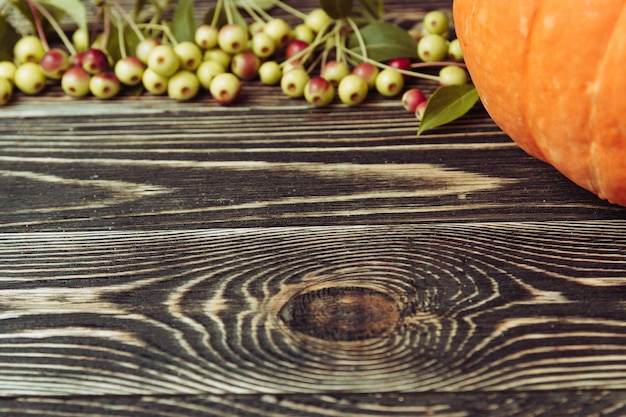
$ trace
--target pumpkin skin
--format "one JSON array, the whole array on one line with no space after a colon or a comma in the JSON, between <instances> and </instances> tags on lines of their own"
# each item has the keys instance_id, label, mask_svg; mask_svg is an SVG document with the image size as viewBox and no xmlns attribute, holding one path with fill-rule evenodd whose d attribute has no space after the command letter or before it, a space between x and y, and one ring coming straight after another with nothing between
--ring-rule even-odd
<instances>
[{"instance_id":1,"label":"pumpkin skin","mask_svg":"<svg viewBox=\"0 0 626 417\"><path fill-rule=\"evenodd\" d=\"M553 166L576 184L613 203L626 206L626 0L454 0L453 11L455 28L470 75L485 108L496 124L529 154Z\"/></svg>"}]
</instances>

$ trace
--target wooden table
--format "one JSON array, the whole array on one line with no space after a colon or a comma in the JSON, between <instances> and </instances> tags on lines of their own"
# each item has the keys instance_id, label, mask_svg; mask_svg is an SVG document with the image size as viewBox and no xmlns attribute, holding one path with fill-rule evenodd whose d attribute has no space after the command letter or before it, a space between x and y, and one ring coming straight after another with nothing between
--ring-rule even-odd
<instances>
[{"instance_id":1,"label":"wooden table","mask_svg":"<svg viewBox=\"0 0 626 417\"><path fill-rule=\"evenodd\" d=\"M319 110L281 95L278 88L249 82L236 106L220 107L205 94L186 104L164 98L126 96L110 101L67 99L53 86L42 97L19 97L0 111L0 411L4 415L97 416L537 416L626 415L626 226L624 209L601 201L517 148L479 106L459 121L417 138L417 121L398 101L373 94L364 105L351 109L337 103ZM431 7L449 8L451 1L411 2L387 2L390 18L416 19ZM436 87L427 82L410 81L430 92Z\"/></svg>"}]
</instances>

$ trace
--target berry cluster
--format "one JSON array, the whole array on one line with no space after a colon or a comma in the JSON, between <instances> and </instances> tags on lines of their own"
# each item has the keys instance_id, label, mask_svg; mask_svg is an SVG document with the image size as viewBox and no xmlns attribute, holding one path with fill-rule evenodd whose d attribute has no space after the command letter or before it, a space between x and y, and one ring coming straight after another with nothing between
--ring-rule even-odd
<instances>
[{"instance_id":1,"label":"berry cluster","mask_svg":"<svg viewBox=\"0 0 626 417\"><path fill-rule=\"evenodd\" d=\"M26 95L39 94L47 85L57 81L68 96L79 97L90 95L102 99L110 99L128 87L154 95L166 95L175 100L189 100L206 90L219 104L231 104L238 98L244 81L258 80L266 85L279 85L285 95L292 98L303 98L313 106L326 106L337 97L341 103L351 106L361 104L372 90L386 97L399 96L404 90L407 77L421 77L437 81L440 85L465 84L468 80L457 39L449 40L450 23L446 13L437 10L426 14L419 31L408 31L417 44L415 57L398 57L381 62L367 56L367 47L358 27L351 18L333 18L321 7L305 14L295 9L288 9L302 21L294 26L281 19L247 6L253 21L247 25L230 21L218 25L218 19L196 26L192 40L177 41L166 25L144 25L129 21L138 40L131 55L121 46L121 56L114 60L107 48L107 38L103 33L90 44L85 29L76 29L70 40L65 37L65 48L49 47L42 34L22 36L13 46L13 61L0 61L0 105L8 102L15 87ZM421 116L428 100L422 91L414 88L406 91L401 98L405 108ZM360 45L360 52L346 46L347 32L355 37ZM441 68L437 75L416 72L422 67Z\"/></svg>"}]
</instances>

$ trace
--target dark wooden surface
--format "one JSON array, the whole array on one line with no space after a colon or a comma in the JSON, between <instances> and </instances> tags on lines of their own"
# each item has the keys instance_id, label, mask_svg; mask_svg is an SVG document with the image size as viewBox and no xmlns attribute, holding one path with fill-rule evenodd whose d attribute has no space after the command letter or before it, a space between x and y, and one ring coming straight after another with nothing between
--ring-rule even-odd
<instances>
[{"instance_id":1,"label":"dark wooden surface","mask_svg":"<svg viewBox=\"0 0 626 417\"><path fill-rule=\"evenodd\" d=\"M282 96L277 88L249 82L238 105L220 108L205 95L185 104L163 98L127 96L113 101L70 100L51 87L43 97L20 97L0 111L0 411L3 415L98 416L529 416L621 416L626 414L626 210L602 201L567 181L554 169L524 154L495 126L480 106L457 122L417 138L417 122L398 102L373 95L364 106L316 109ZM388 2L388 16L408 22L432 8L449 8L449 1ZM411 82L430 91L435 87L427 82Z\"/></svg>"}]
</instances>

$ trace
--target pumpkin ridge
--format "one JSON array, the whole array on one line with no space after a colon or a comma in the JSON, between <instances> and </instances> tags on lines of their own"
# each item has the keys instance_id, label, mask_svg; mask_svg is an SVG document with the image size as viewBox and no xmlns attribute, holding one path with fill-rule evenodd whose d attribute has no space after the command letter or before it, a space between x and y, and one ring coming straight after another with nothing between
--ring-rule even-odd
<instances>
[{"instance_id":1,"label":"pumpkin ridge","mask_svg":"<svg viewBox=\"0 0 626 417\"><path fill-rule=\"evenodd\" d=\"M530 75L532 72L532 60L528 58L532 55L533 39L536 33L535 28L539 21L538 15L539 16L545 2L540 2L537 8L534 9L528 23L528 36L526 39L526 52L524 55L524 86L527 87L523 89L524 98L523 102L524 106L522 113L528 134L532 137L531 142L535 144L536 152L533 153L533 156L545 162L549 159L544 148L544 142L537 141L537 136L534 132L535 128L531 124L530 118L529 116L531 107L533 103L532 99L529 97L528 88L530 84Z\"/></svg>"},{"instance_id":2,"label":"pumpkin ridge","mask_svg":"<svg viewBox=\"0 0 626 417\"><path fill-rule=\"evenodd\" d=\"M623 19L626 12L626 2L625 2L613 25L603 56L599 65L596 78L593 82L594 87L593 92L589 97L591 105L589 120L592 136L589 146L589 153L591 161L591 171L592 177L590 181L592 187L591 191L597 194L601 198L605 199L606 197L603 192L602 175L601 170L605 168L602 162L603 157L598 150L601 140L599 129L596 129L594 125L597 120L598 112L602 111L597 104L597 100L601 92L609 59L613 50L612 45L615 41L616 36L619 34L618 27L618 22Z\"/></svg>"}]
</instances>

